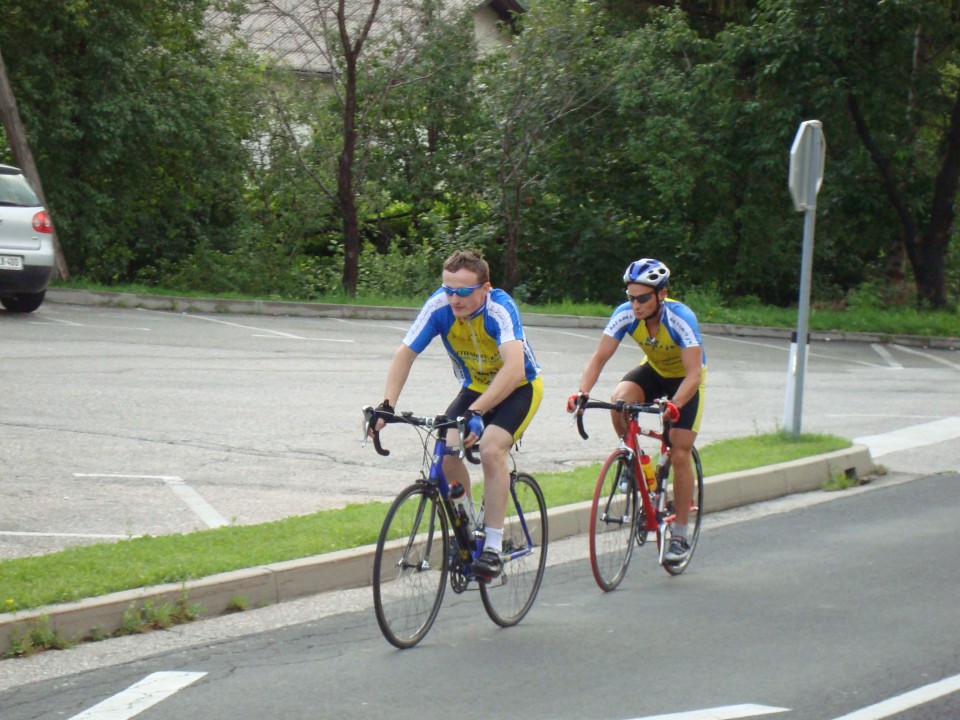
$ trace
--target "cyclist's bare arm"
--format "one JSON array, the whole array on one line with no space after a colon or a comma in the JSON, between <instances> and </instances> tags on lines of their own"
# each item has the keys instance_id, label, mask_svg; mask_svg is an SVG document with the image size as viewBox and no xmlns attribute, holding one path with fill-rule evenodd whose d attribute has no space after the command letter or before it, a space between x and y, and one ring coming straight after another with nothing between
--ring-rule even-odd
<instances>
[{"instance_id":1,"label":"cyclist's bare arm","mask_svg":"<svg viewBox=\"0 0 960 720\"><path fill-rule=\"evenodd\" d=\"M384 395L384 399L391 406L395 408L398 402L399 396L409 376L410 371L414 362L419 355L406 345L402 343L395 352L388 369ZM384 422L381 418L370 432L379 431L384 427Z\"/></svg>"},{"instance_id":2,"label":"cyclist's bare arm","mask_svg":"<svg viewBox=\"0 0 960 720\"><path fill-rule=\"evenodd\" d=\"M619 347L620 341L613 337L604 333L601 338L595 351L585 367L578 388L579 392L589 394L596 383L604 367Z\"/></svg>"}]
</instances>

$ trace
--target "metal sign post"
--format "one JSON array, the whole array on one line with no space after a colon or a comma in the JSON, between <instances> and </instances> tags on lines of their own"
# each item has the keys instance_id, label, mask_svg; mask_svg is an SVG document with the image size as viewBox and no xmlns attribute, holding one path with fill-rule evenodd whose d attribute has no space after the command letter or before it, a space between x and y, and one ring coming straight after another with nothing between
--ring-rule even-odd
<instances>
[{"instance_id":1,"label":"metal sign post","mask_svg":"<svg viewBox=\"0 0 960 720\"><path fill-rule=\"evenodd\" d=\"M821 121L812 120L801 123L790 151L789 187L796 210L805 213L804 224L799 302L798 325L791 342L784 421L785 428L795 439L800 435L804 376L808 349L809 308L811 287L816 199L822 183L826 148Z\"/></svg>"}]
</instances>

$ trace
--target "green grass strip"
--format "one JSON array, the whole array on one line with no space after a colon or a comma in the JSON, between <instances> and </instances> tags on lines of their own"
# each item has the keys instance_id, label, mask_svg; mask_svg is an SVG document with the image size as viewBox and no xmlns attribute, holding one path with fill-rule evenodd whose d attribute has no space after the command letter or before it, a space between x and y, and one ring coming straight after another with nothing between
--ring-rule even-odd
<instances>
[{"instance_id":1,"label":"green grass strip","mask_svg":"<svg viewBox=\"0 0 960 720\"><path fill-rule=\"evenodd\" d=\"M253 525L231 526L182 534L138 537L116 542L79 546L44 555L0 561L0 612L10 612L104 595L112 592L169 583L180 583L228 571L297 559L375 543L388 503L374 502ZM772 464L847 448L851 441L830 435L802 435L796 440L780 432L717 442L701 449L702 464L708 476ZM591 499L600 464L596 463L567 472L537 474L549 507L557 507Z\"/></svg>"}]
</instances>

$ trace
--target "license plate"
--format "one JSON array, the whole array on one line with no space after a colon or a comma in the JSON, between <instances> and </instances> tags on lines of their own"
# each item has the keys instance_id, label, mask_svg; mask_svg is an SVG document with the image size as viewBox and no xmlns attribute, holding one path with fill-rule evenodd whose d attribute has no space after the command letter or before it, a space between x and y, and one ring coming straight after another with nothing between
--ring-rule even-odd
<instances>
[{"instance_id":1,"label":"license plate","mask_svg":"<svg viewBox=\"0 0 960 720\"><path fill-rule=\"evenodd\" d=\"M19 256L14 256L0 255L0 269L17 270L23 270L23 258Z\"/></svg>"}]
</instances>

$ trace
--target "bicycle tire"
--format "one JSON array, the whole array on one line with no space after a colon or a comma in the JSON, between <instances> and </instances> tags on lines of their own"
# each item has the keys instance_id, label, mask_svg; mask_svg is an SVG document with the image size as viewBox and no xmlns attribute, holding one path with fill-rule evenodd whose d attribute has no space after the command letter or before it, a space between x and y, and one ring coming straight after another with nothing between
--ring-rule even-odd
<instances>
[{"instance_id":1,"label":"bicycle tire","mask_svg":"<svg viewBox=\"0 0 960 720\"><path fill-rule=\"evenodd\" d=\"M531 475L524 473L511 474L511 493L512 503L508 501L507 515L504 526L503 545L503 554L505 558L500 576L489 582L481 582L480 587L481 598L485 609L490 618L500 627L510 627L520 622L530 610L538 593L545 570L549 535L546 503L541 488ZM516 553L524 550L528 552L510 557L511 553Z\"/></svg>"},{"instance_id":2,"label":"bicycle tire","mask_svg":"<svg viewBox=\"0 0 960 720\"><path fill-rule=\"evenodd\" d=\"M602 467L596 484L590 516L590 560L594 578L599 587L607 592L614 590L621 582L631 561L637 520L638 495L636 483L632 476L628 479L628 489L624 492L620 486L625 473L630 467L631 459L627 452L618 449L609 456Z\"/></svg>"},{"instance_id":3,"label":"bicycle tire","mask_svg":"<svg viewBox=\"0 0 960 720\"><path fill-rule=\"evenodd\" d=\"M688 529L687 538L690 548L684 560L677 562L664 561L663 567L670 575L680 575L690 563L697 545L701 526L704 491L704 480L701 462L695 446L691 453L694 466L694 484L693 501L687 525ZM665 541L669 542L669 533ZM658 550L660 540L658 532Z\"/></svg>"},{"instance_id":4,"label":"bicycle tire","mask_svg":"<svg viewBox=\"0 0 960 720\"><path fill-rule=\"evenodd\" d=\"M426 635L435 620L443 598L448 574L448 523L435 488L418 482L406 488L398 495L387 512L377 541L373 572L373 592L376 617L382 633L391 644L402 649L413 647Z\"/></svg>"}]
</instances>

